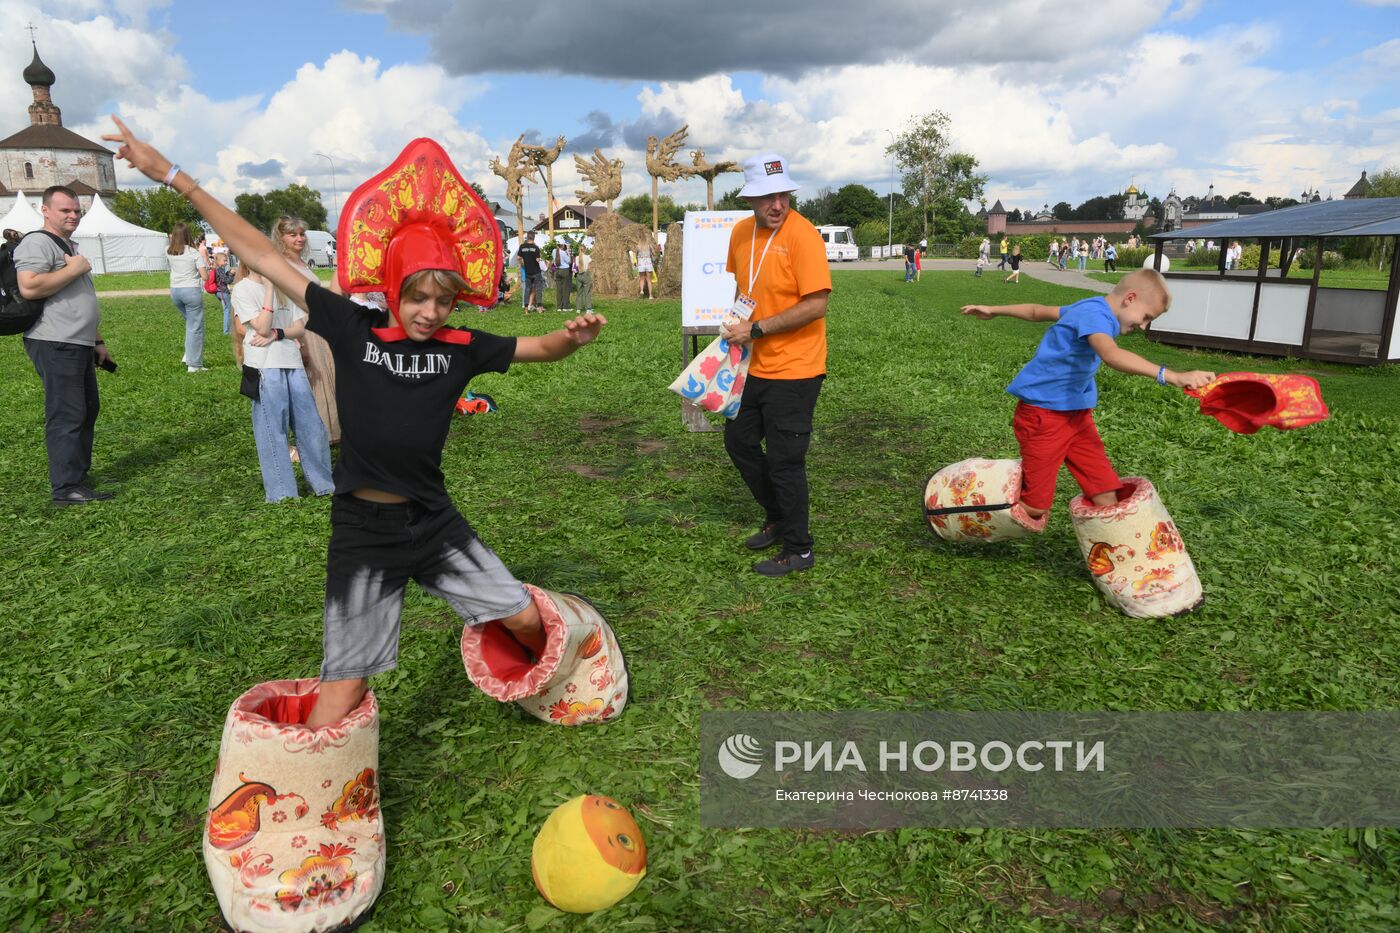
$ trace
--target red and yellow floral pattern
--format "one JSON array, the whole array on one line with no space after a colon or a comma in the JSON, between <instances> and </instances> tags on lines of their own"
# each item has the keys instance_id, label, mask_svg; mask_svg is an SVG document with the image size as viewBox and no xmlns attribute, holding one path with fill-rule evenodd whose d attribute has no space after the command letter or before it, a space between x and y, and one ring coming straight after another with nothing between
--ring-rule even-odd
<instances>
[{"instance_id":1,"label":"red and yellow floral pattern","mask_svg":"<svg viewBox=\"0 0 1400 933\"><path fill-rule=\"evenodd\" d=\"M1019 505L1021 482L1021 460L992 460L973 458L947 466L931 476L925 485L922 500L924 514L931 528L940 538L952 542L986 543L1007 540L1043 530L1046 519L1031 519Z\"/></svg>"},{"instance_id":2,"label":"red and yellow floral pattern","mask_svg":"<svg viewBox=\"0 0 1400 933\"><path fill-rule=\"evenodd\" d=\"M276 718L302 719L314 707L319 681L310 679L259 684L234 702L227 718L205 826L204 859L226 925L235 930L305 933L347 926L371 907L382 886L386 851L378 787L378 711L373 692L345 720L322 729L310 729L302 722L278 722Z\"/></svg>"},{"instance_id":3,"label":"red and yellow floral pattern","mask_svg":"<svg viewBox=\"0 0 1400 933\"><path fill-rule=\"evenodd\" d=\"M1266 426L1287 430L1302 427L1327 419L1331 415L1322 397L1319 383L1312 377L1296 374L1265 374L1250 372L1222 373L1212 382L1197 389L1186 390L1187 395L1201 400L1201 412L1215 418L1236 433L1251 434Z\"/></svg>"},{"instance_id":4,"label":"red and yellow floral pattern","mask_svg":"<svg viewBox=\"0 0 1400 933\"><path fill-rule=\"evenodd\" d=\"M1071 516L1087 567L1096 586L1125 614L1136 617L1162 617L1188 612L1204 600L1201 583L1179 533L1151 483L1140 477L1124 477L1123 483L1132 493L1112 506L1096 507L1080 494L1069 503Z\"/></svg>"},{"instance_id":5,"label":"red and yellow floral pattern","mask_svg":"<svg viewBox=\"0 0 1400 933\"><path fill-rule=\"evenodd\" d=\"M461 298L484 307L494 304L504 260L500 230L489 208L466 182L441 146L430 138L413 139L390 166L356 188L342 210L337 233L342 259L339 265L339 283L345 292L396 292L400 283L388 281L388 244L401 229L412 224L427 224L439 230L448 238L460 272L467 281L467 290Z\"/></svg>"},{"instance_id":6,"label":"red and yellow floral pattern","mask_svg":"<svg viewBox=\"0 0 1400 933\"><path fill-rule=\"evenodd\" d=\"M607 721L621 714L628 696L628 677L623 657L611 627L588 601L575 595L545 591L526 584L544 623L547 639L543 654L534 664L514 664L507 672L491 665L489 644L496 637L495 623L464 628L461 645L463 660L470 679L486 694L500 701L516 701L534 717L551 724L568 725Z\"/></svg>"}]
</instances>

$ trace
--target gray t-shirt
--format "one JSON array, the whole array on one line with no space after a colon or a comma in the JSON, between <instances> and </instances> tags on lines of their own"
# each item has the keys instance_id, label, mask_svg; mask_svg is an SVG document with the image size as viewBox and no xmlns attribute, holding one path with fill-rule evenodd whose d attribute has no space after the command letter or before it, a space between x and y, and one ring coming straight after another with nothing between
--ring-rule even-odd
<instances>
[{"instance_id":1,"label":"gray t-shirt","mask_svg":"<svg viewBox=\"0 0 1400 933\"><path fill-rule=\"evenodd\" d=\"M99 310L94 283L90 272L70 282L64 289L46 298L40 319L23 335L28 339L92 346L96 344L99 327ZM67 256L54 240L45 233L37 232L24 237L14 254L16 270L20 272L48 273L64 268ZM69 242L74 253L78 253L76 245Z\"/></svg>"}]
</instances>

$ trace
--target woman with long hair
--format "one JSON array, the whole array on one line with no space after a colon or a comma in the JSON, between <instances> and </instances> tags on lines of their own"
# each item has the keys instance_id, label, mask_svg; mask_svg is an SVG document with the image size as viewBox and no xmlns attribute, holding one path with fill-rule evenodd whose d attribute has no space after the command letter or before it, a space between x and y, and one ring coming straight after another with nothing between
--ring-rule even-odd
<instances>
[{"instance_id":1,"label":"woman with long hair","mask_svg":"<svg viewBox=\"0 0 1400 933\"><path fill-rule=\"evenodd\" d=\"M331 445L338 444L341 434L335 395L335 376L334 361L329 346L322 337L307 330L299 339L308 380ZM315 275L306 264L303 255L306 248L306 224L298 216L285 214L278 217L270 231L270 238L287 261L310 280L316 281ZM290 304L284 296L277 293L277 304Z\"/></svg>"},{"instance_id":2,"label":"woman with long hair","mask_svg":"<svg viewBox=\"0 0 1400 933\"><path fill-rule=\"evenodd\" d=\"M306 313L289 302L276 302L268 282L243 263L236 274L232 292L234 310L245 330L243 359L245 368L257 370L257 398L252 400L252 427L267 502L298 497L297 483L288 446L293 434L300 449L303 474L317 496L334 492L330 454L325 427L314 400L296 340L305 334Z\"/></svg>"},{"instance_id":3,"label":"woman with long hair","mask_svg":"<svg viewBox=\"0 0 1400 933\"><path fill-rule=\"evenodd\" d=\"M194 245L196 241L186 223L176 223L171 230L167 252L167 260L170 270L170 296L173 304L185 320L185 341L182 361L190 373L206 371L204 364L204 293L202 287L203 277L207 270L207 264L202 254Z\"/></svg>"}]
</instances>

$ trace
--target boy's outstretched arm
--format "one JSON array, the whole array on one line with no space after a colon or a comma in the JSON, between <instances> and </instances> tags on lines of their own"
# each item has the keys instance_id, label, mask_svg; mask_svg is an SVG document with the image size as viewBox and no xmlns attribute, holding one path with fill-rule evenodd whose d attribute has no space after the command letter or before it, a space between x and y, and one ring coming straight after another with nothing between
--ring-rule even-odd
<instances>
[{"instance_id":1,"label":"boy's outstretched arm","mask_svg":"<svg viewBox=\"0 0 1400 933\"><path fill-rule=\"evenodd\" d=\"M278 252L269 238L201 188L196 180L182 171L169 180L170 186L189 201L209 223L231 250L302 308L306 308L305 293L308 280L293 268ZM172 167L172 162L149 144L137 138L119 118L112 116L120 132L101 136L103 140L121 143L116 155L153 181L167 183L166 177Z\"/></svg>"},{"instance_id":2,"label":"boy's outstretched arm","mask_svg":"<svg viewBox=\"0 0 1400 933\"><path fill-rule=\"evenodd\" d=\"M578 316L565 322L564 329L553 332L540 337L518 337L513 363L559 361L582 346L595 340L607 320L601 315L589 312Z\"/></svg>"},{"instance_id":3,"label":"boy's outstretched arm","mask_svg":"<svg viewBox=\"0 0 1400 933\"><path fill-rule=\"evenodd\" d=\"M961 314L974 316L987 321L998 316L1014 317L1033 322L1056 322L1060 318L1060 307L1035 304L1015 304L1017 305L999 306L972 305L962 306Z\"/></svg>"},{"instance_id":4,"label":"boy's outstretched arm","mask_svg":"<svg viewBox=\"0 0 1400 933\"><path fill-rule=\"evenodd\" d=\"M1089 344L1106 364L1117 371L1156 379L1161 371L1167 383L1182 389L1197 388L1215 380L1216 374L1209 371L1192 371L1178 372L1151 362L1138 354L1117 346L1112 337L1103 333L1089 334L1087 338Z\"/></svg>"}]
</instances>

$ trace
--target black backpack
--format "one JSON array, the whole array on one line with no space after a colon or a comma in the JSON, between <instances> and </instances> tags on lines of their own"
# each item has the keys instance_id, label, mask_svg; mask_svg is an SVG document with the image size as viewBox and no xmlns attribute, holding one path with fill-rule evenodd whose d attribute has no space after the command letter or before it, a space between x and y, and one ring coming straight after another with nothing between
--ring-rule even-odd
<instances>
[{"instance_id":1,"label":"black backpack","mask_svg":"<svg viewBox=\"0 0 1400 933\"><path fill-rule=\"evenodd\" d=\"M17 272L13 255L22 239L0 245L0 336L22 334L34 325L42 313L45 299L30 300L22 297L19 290ZM68 255L74 255L67 242L46 230L32 232L46 234Z\"/></svg>"}]
</instances>

